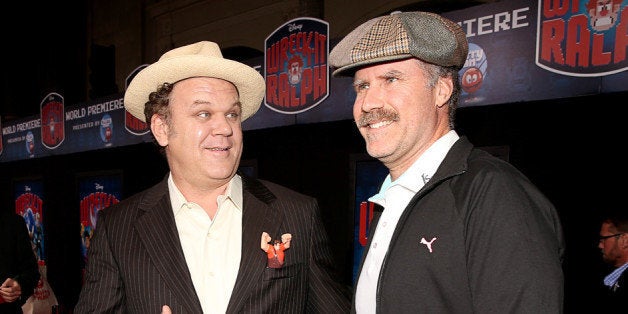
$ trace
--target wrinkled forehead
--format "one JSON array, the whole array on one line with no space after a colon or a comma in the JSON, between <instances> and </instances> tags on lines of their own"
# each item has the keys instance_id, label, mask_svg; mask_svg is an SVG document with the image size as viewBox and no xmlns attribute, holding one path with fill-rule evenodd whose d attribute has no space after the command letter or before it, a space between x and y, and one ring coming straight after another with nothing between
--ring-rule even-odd
<instances>
[{"instance_id":1,"label":"wrinkled forehead","mask_svg":"<svg viewBox=\"0 0 628 314\"><path fill-rule=\"evenodd\" d=\"M614 224L610 222L603 222L601 226L601 231L604 232L612 232L616 231L616 226L614 226Z\"/></svg>"}]
</instances>

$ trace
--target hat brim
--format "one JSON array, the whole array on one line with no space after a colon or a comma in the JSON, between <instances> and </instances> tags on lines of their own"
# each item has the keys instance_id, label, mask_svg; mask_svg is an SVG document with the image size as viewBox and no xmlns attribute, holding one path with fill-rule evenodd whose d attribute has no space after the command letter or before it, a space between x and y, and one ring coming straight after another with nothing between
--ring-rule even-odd
<instances>
[{"instance_id":1,"label":"hat brim","mask_svg":"<svg viewBox=\"0 0 628 314\"><path fill-rule=\"evenodd\" d=\"M185 55L155 62L142 70L132 80L125 93L124 100L124 105L127 111L141 121L146 122L144 111L145 105L148 101L150 93L156 91L159 86L164 83L173 83L192 77L210 77L222 79L233 83L238 91L242 108L241 121L246 120L258 110L264 97L265 87L265 82L263 78L256 70L249 66L236 61L217 57L198 55Z\"/></svg>"},{"instance_id":2,"label":"hat brim","mask_svg":"<svg viewBox=\"0 0 628 314\"><path fill-rule=\"evenodd\" d=\"M342 67L336 69L332 72L332 76L337 77L350 77L354 76L355 72L364 67L377 64L388 62L401 60L406 59L413 58L413 56L409 54L400 54L398 55L388 56L370 59L349 64Z\"/></svg>"}]
</instances>

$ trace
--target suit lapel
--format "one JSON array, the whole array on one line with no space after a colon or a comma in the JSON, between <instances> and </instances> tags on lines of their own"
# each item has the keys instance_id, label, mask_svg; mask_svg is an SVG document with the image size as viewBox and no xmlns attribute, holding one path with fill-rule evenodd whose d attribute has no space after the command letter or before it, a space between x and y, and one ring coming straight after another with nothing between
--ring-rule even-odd
<instances>
[{"instance_id":1,"label":"suit lapel","mask_svg":"<svg viewBox=\"0 0 628 314\"><path fill-rule=\"evenodd\" d=\"M237 277L227 310L228 313L239 312L252 291L256 290L255 287L261 284L263 273L267 265L266 253L260 247L262 232L267 231L273 238L279 237L278 232L283 219L282 215L267 204L272 202L276 198L259 181L243 177L244 189L243 188L242 248L240 265Z\"/></svg>"},{"instance_id":2,"label":"suit lapel","mask_svg":"<svg viewBox=\"0 0 628 314\"><path fill-rule=\"evenodd\" d=\"M140 217L135 227L142 242L159 273L172 292L190 313L201 313L202 309L194 288L180 243L175 221L168 195L167 180L164 180L157 188L147 194L146 199L150 203L141 203L139 208L146 212Z\"/></svg>"}]
</instances>

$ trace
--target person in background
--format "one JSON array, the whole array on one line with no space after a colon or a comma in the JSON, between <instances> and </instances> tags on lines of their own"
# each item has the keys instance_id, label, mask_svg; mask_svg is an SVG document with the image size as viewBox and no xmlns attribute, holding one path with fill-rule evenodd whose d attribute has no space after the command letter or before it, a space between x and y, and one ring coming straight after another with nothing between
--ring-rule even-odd
<instances>
[{"instance_id":1,"label":"person in background","mask_svg":"<svg viewBox=\"0 0 628 314\"><path fill-rule=\"evenodd\" d=\"M337 281L329 240L315 199L270 182L247 177L237 172L243 148L242 122L257 112L264 96L265 84L263 77L253 68L241 63L223 58L219 47L215 42L203 41L169 50L156 62L145 68L134 77L125 93L124 102L127 111L147 124L166 158L170 171L160 183L101 211L91 240L86 271L86 278L74 313L208 313L343 313L349 311L350 301L347 287ZM260 249L260 236L264 231L275 237L289 232L293 237L281 269L267 268L267 254Z\"/></svg>"},{"instance_id":2,"label":"person in background","mask_svg":"<svg viewBox=\"0 0 628 314\"><path fill-rule=\"evenodd\" d=\"M604 289L603 299L601 303L602 307L606 307L608 313L619 313L628 310L628 277L626 269L628 269L628 212L624 209L610 210L605 216L601 224L598 243L598 247L601 252L603 261L613 270L603 279Z\"/></svg>"},{"instance_id":3,"label":"person in background","mask_svg":"<svg viewBox=\"0 0 628 314\"><path fill-rule=\"evenodd\" d=\"M29 234L23 217L12 212L2 211L0 215L0 253L0 313L5 314L22 313L22 306L33 293L40 279L39 269Z\"/></svg>"},{"instance_id":4,"label":"person in background","mask_svg":"<svg viewBox=\"0 0 628 314\"><path fill-rule=\"evenodd\" d=\"M354 290L353 309L358 313L561 313L563 309L564 283L562 264L565 246L561 223L556 210L549 200L514 166L473 146L470 140L455 131L454 116L460 92L459 72L467 59L468 43L464 32L459 25L437 14L426 12L395 12L367 21L349 33L331 51L329 61L335 77L352 76L356 97L353 106L353 114L357 128L365 140L368 154L382 162L390 170L377 194L368 199L380 207L374 214Z\"/></svg>"}]
</instances>

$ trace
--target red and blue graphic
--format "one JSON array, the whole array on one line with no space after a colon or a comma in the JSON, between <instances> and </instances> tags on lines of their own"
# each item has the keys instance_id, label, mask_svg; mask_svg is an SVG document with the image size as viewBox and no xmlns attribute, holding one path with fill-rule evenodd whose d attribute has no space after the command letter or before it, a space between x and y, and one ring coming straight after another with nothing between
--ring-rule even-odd
<instances>
[{"instance_id":1,"label":"red and blue graphic","mask_svg":"<svg viewBox=\"0 0 628 314\"><path fill-rule=\"evenodd\" d=\"M64 99L60 94L54 93L49 93L42 101L40 105L41 123L41 141L44 146L49 149L55 149L64 141L65 137L64 101Z\"/></svg>"},{"instance_id":2,"label":"red and blue graphic","mask_svg":"<svg viewBox=\"0 0 628 314\"><path fill-rule=\"evenodd\" d=\"M109 114L104 114L101 119L100 122L100 135L101 139L105 144L106 142L106 146L110 146L111 144L112 137L114 124L112 118Z\"/></svg>"},{"instance_id":3,"label":"red and blue graphic","mask_svg":"<svg viewBox=\"0 0 628 314\"><path fill-rule=\"evenodd\" d=\"M14 182L15 200L15 212L23 217L25 221L31 241L32 247L38 261L45 261L46 255L45 256L44 238L43 211L44 202L42 198L43 196L43 183L39 180L24 180Z\"/></svg>"},{"instance_id":4,"label":"red and blue graphic","mask_svg":"<svg viewBox=\"0 0 628 314\"><path fill-rule=\"evenodd\" d=\"M488 60L485 51L478 45L473 43L469 43L469 48L466 62L462 69L459 71L463 95L467 95L463 100L465 104L484 100L483 93L479 92L487 76Z\"/></svg>"},{"instance_id":5,"label":"red and blue graphic","mask_svg":"<svg viewBox=\"0 0 628 314\"><path fill-rule=\"evenodd\" d=\"M628 0L573 0L569 1L561 0L539 0L536 61L537 65L547 70L564 75L586 77L607 75L624 71L628 69L627 49L628 45Z\"/></svg>"},{"instance_id":6,"label":"red and blue graphic","mask_svg":"<svg viewBox=\"0 0 628 314\"><path fill-rule=\"evenodd\" d=\"M135 135L142 135L146 134L150 131L148 127L147 123L143 122L129 113L129 112L125 110L125 127L128 132ZM125 81L125 90L133 79L138 73L150 64L142 64L132 71L127 77Z\"/></svg>"},{"instance_id":7,"label":"red and blue graphic","mask_svg":"<svg viewBox=\"0 0 628 314\"><path fill-rule=\"evenodd\" d=\"M369 197L377 194L381 185L388 173L388 169L380 162L374 158L366 157L356 161L352 165L353 174L354 196L354 234L353 257L353 280L354 284L358 276L359 267L365 247L368 241L368 235L370 231L374 208L374 204L367 201Z\"/></svg>"},{"instance_id":8,"label":"red and blue graphic","mask_svg":"<svg viewBox=\"0 0 628 314\"><path fill-rule=\"evenodd\" d=\"M87 254L89 249L90 241L97 224L97 220L99 211L112 205L119 203L121 199L122 187L122 175L117 173L111 174L90 174L82 175L78 182L79 192L79 196L81 244L81 251L84 263L87 261Z\"/></svg>"},{"instance_id":9,"label":"red and blue graphic","mask_svg":"<svg viewBox=\"0 0 628 314\"><path fill-rule=\"evenodd\" d=\"M300 18L288 21L273 32L265 41L264 74L266 82L266 90L265 103L267 107L277 112L288 114L294 114L306 111L316 106L329 96L329 67L327 61L329 49L329 24L322 20L311 18Z\"/></svg>"},{"instance_id":10,"label":"red and blue graphic","mask_svg":"<svg viewBox=\"0 0 628 314\"><path fill-rule=\"evenodd\" d=\"M34 157L35 151L35 139L34 135L32 131L27 131L25 138L25 149L29 157Z\"/></svg>"}]
</instances>

